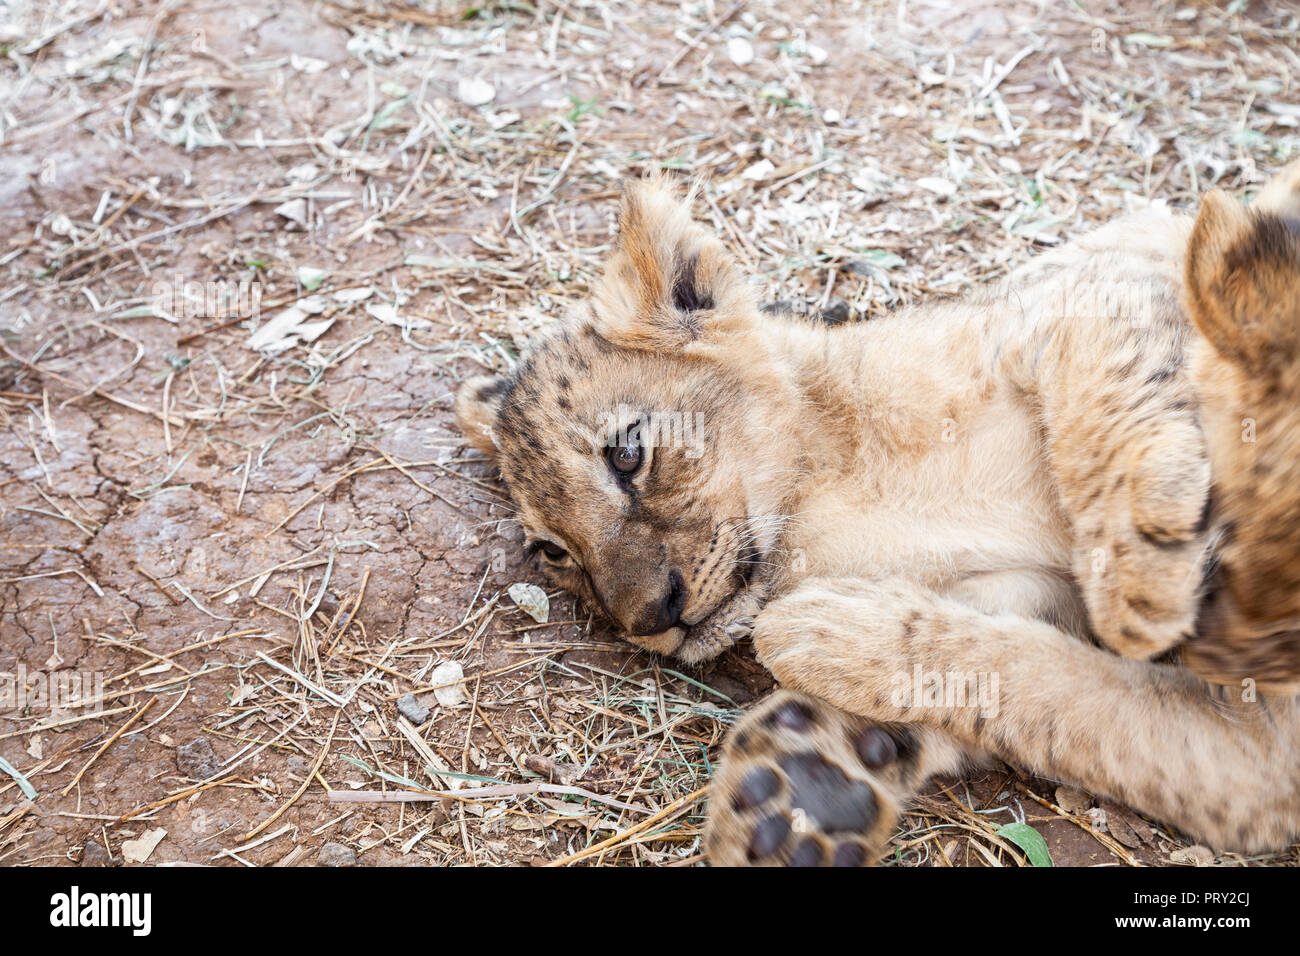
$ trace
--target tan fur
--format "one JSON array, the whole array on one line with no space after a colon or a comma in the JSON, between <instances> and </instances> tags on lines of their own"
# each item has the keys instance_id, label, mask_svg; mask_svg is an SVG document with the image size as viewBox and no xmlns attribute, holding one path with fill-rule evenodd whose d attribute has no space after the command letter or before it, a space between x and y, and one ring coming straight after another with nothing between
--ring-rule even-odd
<instances>
[{"instance_id":1,"label":"tan fur","mask_svg":"<svg viewBox=\"0 0 1300 956\"><path fill-rule=\"evenodd\" d=\"M624 203L619 244L589 303L539 341L508 381L466 383L456 403L462 426L478 447L494 452L528 538L564 547L566 554L546 564L559 583L606 611L636 644L692 662L708 659L746 634L782 684L810 695L822 726L841 726L828 704L853 714L850 725L916 727L915 768L952 769L958 756L988 753L1126 801L1222 848L1275 848L1300 829L1300 712L1294 698L1214 690L1179 661L1202 647L1269 647L1232 621L1194 641L1207 575L1221 550L1231 607L1252 626L1266 617L1250 599L1262 586L1244 554L1273 540L1265 572L1294 573L1299 486L1255 485L1213 421L1240 415L1243 368L1270 368L1283 386L1247 394L1268 422L1296 367L1259 344L1289 339L1296 279L1282 266L1254 293L1274 310L1262 326L1231 312L1236 286L1184 284L1192 221L1157 209L1114 224L1034 260L976 301L906 310L867 323L831 329L790 318L764 317L726 250L694 224L663 181L634 185ZM788 858L795 837L767 856L746 845L761 820L729 806L757 763L816 740L753 732L749 748L729 744L712 813L710 852L722 862ZM654 448L629 483L616 476L603 449L619 407L643 417L687 413L704 422L703 454L674 445ZM887 690L917 666L955 673L997 672L1002 681L997 715L975 716L960 707L899 705ZM861 766L826 778L875 782L881 813L855 839L872 839L914 782ZM1268 452L1282 475L1300 467L1300 432L1283 431ZM1275 492L1273 539L1239 511ZM1230 268L1229 248L1219 239L1192 245L1212 268ZM678 591L684 602L677 625L653 633L656 615ZM794 778L782 778L785 820ZM1277 186L1271 210L1294 195Z\"/></svg>"}]
</instances>

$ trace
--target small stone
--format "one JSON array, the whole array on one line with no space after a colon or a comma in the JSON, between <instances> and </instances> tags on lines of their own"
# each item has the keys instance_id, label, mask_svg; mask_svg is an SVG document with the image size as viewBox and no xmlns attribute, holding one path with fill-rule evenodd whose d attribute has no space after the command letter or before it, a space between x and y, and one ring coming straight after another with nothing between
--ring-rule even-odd
<instances>
[{"instance_id":1,"label":"small stone","mask_svg":"<svg viewBox=\"0 0 1300 956\"><path fill-rule=\"evenodd\" d=\"M205 737L200 737L177 748L176 753L177 766L180 772L193 779L203 780L213 776L221 769L221 763L217 757L209 740Z\"/></svg>"},{"instance_id":2,"label":"small stone","mask_svg":"<svg viewBox=\"0 0 1300 956\"><path fill-rule=\"evenodd\" d=\"M496 90L491 84L479 78L461 78L458 82L457 92L459 100L469 106L483 106L492 101L496 95Z\"/></svg>"},{"instance_id":3,"label":"small stone","mask_svg":"<svg viewBox=\"0 0 1300 956\"><path fill-rule=\"evenodd\" d=\"M743 37L732 37L727 42L726 48L728 57L736 66L745 66L753 62L755 58L755 53L752 43Z\"/></svg>"},{"instance_id":4,"label":"small stone","mask_svg":"<svg viewBox=\"0 0 1300 956\"><path fill-rule=\"evenodd\" d=\"M418 726L428 720L431 712L418 701L414 694L407 694L397 699L397 710L414 725Z\"/></svg>"},{"instance_id":5,"label":"small stone","mask_svg":"<svg viewBox=\"0 0 1300 956\"><path fill-rule=\"evenodd\" d=\"M285 202L274 209L276 214L306 228L308 222L307 215L307 204L305 199L299 198Z\"/></svg>"},{"instance_id":6,"label":"small stone","mask_svg":"<svg viewBox=\"0 0 1300 956\"><path fill-rule=\"evenodd\" d=\"M301 756L290 756L287 760L287 766L290 772L300 777L305 777L309 769L309 763Z\"/></svg>"},{"instance_id":7,"label":"small stone","mask_svg":"<svg viewBox=\"0 0 1300 956\"><path fill-rule=\"evenodd\" d=\"M356 852L343 844L328 842L323 845L319 853L320 862L325 866L336 867L355 866L357 862Z\"/></svg>"},{"instance_id":8,"label":"small stone","mask_svg":"<svg viewBox=\"0 0 1300 956\"><path fill-rule=\"evenodd\" d=\"M467 702L467 697L464 688L464 672L462 667L458 662L450 660L438 665L432 672L429 679L431 684L435 686L434 694L439 704L448 707L455 707ZM450 686L436 686L444 683Z\"/></svg>"},{"instance_id":9,"label":"small stone","mask_svg":"<svg viewBox=\"0 0 1300 956\"><path fill-rule=\"evenodd\" d=\"M122 855L125 862L130 863L143 863L147 862L158 845L167 835L167 830L160 828L155 829L146 829L138 838L124 841L121 846Z\"/></svg>"},{"instance_id":10,"label":"small stone","mask_svg":"<svg viewBox=\"0 0 1300 956\"><path fill-rule=\"evenodd\" d=\"M949 198L957 192L957 185L942 177L924 177L915 181L917 186L944 198Z\"/></svg>"},{"instance_id":11,"label":"small stone","mask_svg":"<svg viewBox=\"0 0 1300 956\"><path fill-rule=\"evenodd\" d=\"M328 275L324 270L309 266L300 266L297 270L297 278L306 292L314 292L319 289ZM325 606L324 600L317 608L328 616L332 616L330 609ZM337 601L333 601L334 610L337 610ZM329 600L328 595L325 600Z\"/></svg>"},{"instance_id":12,"label":"small stone","mask_svg":"<svg viewBox=\"0 0 1300 956\"><path fill-rule=\"evenodd\" d=\"M508 595L520 609L524 611L537 622L543 624L547 623L549 618L549 598L543 589L535 585L524 582L519 582L511 585L508 589Z\"/></svg>"},{"instance_id":13,"label":"small stone","mask_svg":"<svg viewBox=\"0 0 1300 956\"><path fill-rule=\"evenodd\" d=\"M111 865L111 860L107 851L101 844L93 840L87 840L83 848L79 865L83 867L106 867Z\"/></svg>"}]
</instances>

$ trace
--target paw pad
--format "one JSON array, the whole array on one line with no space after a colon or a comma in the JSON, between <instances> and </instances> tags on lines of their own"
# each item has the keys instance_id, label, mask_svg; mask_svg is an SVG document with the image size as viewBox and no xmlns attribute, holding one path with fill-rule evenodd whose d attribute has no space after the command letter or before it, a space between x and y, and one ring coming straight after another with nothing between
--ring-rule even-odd
<instances>
[{"instance_id":1,"label":"paw pad","mask_svg":"<svg viewBox=\"0 0 1300 956\"><path fill-rule=\"evenodd\" d=\"M833 857L832 866L839 867L859 867L864 864L866 857L864 849L858 843L843 843L838 846Z\"/></svg>"},{"instance_id":2,"label":"paw pad","mask_svg":"<svg viewBox=\"0 0 1300 956\"><path fill-rule=\"evenodd\" d=\"M815 719L811 709L799 701L789 701L784 704L774 711L767 719L768 726L801 733L807 731L813 726Z\"/></svg>"},{"instance_id":3,"label":"paw pad","mask_svg":"<svg viewBox=\"0 0 1300 956\"><path fill-rule=\"evenodd\" d=\"M880 727L870 726L859 732L854 742L855 750L865 766L871 769L879 769L897 760L899 753L898 744L890 734Z\"/></svg>"},{"instance_id":4,"label":"paw pad","mask_svg":"<svg viewBox=\"0 0 1300 956\"><path fill-rule=\"evenodd\" d=\"M827 761L816 753L804 752L781 757L780 766L790 782L792 808L803 811L823 832L860 832L874 825L877 814L876 796L872 787L864 781L850 779L841 768Z\"/></svg>"},{"instance_id":5,"label":"paw pad","mask_svg":"<svg viewBox=\"0 0 1300 956\"><path fill-rule=\"evenodd\" d=\"M733 803L735 810L753 809L764 803L776 794L780 786L780 782L775 773L765 768L757 768L748 772L742 780Z\"/></svg>"},{"instance_id":6,"label":"paw pad","mask_svg":"<svg viewBox=\"0 0 1300 956\"><path fill-rule=\"evenodd\" d=\"M805 837L801 842L797 844L790 857L789 866L794 867L818 867L822 865L825 859L825 853L821 844L818 840L812 837Z\"/></svg>"},{"instance_id":7,"label":"paw pad","mask_svg":"<svg viewBox=\"0 0 1300 956\"><path fill-rule=\"evenodd\" d=\"M813 699L784 693L745 719L729 742L717 783L717 802L711 804L706 846L713 862L725 865L782 865L802 867L861 866L872 863L898 819L896 793L918 751L918 738L904 725L874 725Z\"/></svg>"},{"instance_id":8,"label":"paw pad","mask_svg":"<svg viewBox=\"0 0 1300 956\"><path fill-rule=\"evenodd\" d=\"M790 822L782 816L772 815L761 819L754 828L749 847L748 858L752 862L771 856L781 849L791 832Z\"/></svg>"}]
</instances>

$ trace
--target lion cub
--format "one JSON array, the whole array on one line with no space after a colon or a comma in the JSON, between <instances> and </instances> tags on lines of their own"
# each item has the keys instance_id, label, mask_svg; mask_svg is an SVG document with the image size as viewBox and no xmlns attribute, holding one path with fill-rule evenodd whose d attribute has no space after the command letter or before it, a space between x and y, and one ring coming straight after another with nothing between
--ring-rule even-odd
<instances>
[{"instance_id":1,"label":"lion cub","mask_svg":"<svg viewBox=\"0 0 1300 956\"><path fill-rule=\"evenodd\" d=\"M908 309L863 324L833 328L760 313L753 290L721 243L701 229L663 179L632 184L623 201L618 244L590 298L537 342L510 377L468 380L456 398L465 435L498 463L529 543L555 581L601 610L635 644L693 664L747 637L784 688L746 716L728 740L713 792L707 846L714 862L810 865L874 863L907 799L929 778L988 755L1127 803L1219 848L1252 851L1280 847L1300 831L1300 641L1300 355L1300 166L1269 188L1249 214L1220 193L1208 196L1196 221L1153 208L1035 259L977 299Z\"/></svg>"}]
</instances>

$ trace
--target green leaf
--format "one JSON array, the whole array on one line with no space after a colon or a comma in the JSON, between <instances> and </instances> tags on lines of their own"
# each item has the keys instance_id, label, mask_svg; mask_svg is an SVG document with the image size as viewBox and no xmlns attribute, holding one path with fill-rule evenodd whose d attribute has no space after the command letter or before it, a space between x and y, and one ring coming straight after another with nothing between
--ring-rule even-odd
<instances>
[{"instance_id":1,"label":"green leaf","mask_svg":"<svg viewBox=\"0 0 1300 956\"><path fill-rule=\"evenodd\" d=\"M12 778L17 784L25 796L30 800L35 800L37 796L37 792L23 774L10 764L2 757L0 757L0 770Z\"/></svg>"},{"instance_id":2,"label":"green leaf","mask_svg":"<svg viewBox=\"0 0 1300 956\"><path fill-rule=\"evenodd\" d=\"M306 266L302 266L297 269L297 276L305 291L310 292L316 292L321 286L326 276L325 271L318 268Z\"/></svg>"},{"instance_id":3,"label":"green leaf","mask_svg":"<svg viewBox=\"0 0 1300 956\"><path fill-rule=\"evenodd\" d=\"M902 257L891 251L882 249L867 249L862 254L862 258L871 263L885 269L892 269L904 265L905 261Z\"/></svg>"},{"instance_id":4,"label":"green leaf","mask_svg":"<svg viewBox=\"0 0 1300 956\"><path fill-rule=\"evenodd\" d=\"M375 131L384 129L392 125L396 121L391 117L408 102L408 96L392 101L379 110L368 127L368 131Z\"/></svg>"},{"instance_id":5,"label":"green leaf","mask_svg":"<svg viewBox=\"0 0 1300 956\"><path fill-rule=\"evenodd\" d=\"M1045 841L1041 834L1028 824L1016 822L1005 825L996 831L997 835L1008 839L1024 851L1031 864L1036 867L1053 867L1054 863Z\"/></svg>"},{"instance_id":6,"label":"green leaf","mask_svg":"<svg viewBox=\"0 0 1300 956\"><path fill-rule=\"evenodd\" d=\"M382 770L373 769L363 761L346 755L341 755L343 760L367 772L380 777L390 782L416 790L425 790L422 785L411 780L397 775L390 774Z\"/></svg>"}]
</instances>

